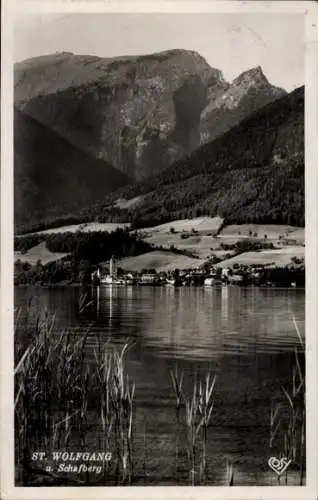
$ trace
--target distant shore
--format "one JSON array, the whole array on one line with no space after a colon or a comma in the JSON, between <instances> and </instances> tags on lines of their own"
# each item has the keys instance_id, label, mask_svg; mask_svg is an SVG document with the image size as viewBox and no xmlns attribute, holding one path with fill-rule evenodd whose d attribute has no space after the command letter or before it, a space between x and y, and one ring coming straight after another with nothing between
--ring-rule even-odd
<instances>
[{"instance_id":1,"label":"distant shore","mask_svg":"<svg viewBox=\"0 0 318 500\"><path fill-rule=\"evenodd\" d=\"M222 225L222 219L215 217L199 217L199 218L179 220L160 225L133 231L128 227L118 227L114 224L88 224L81 226L65 226L40 234L27 235L15 238L15 285L39 285L48 288L65 286L78 287L82 284L91 284L95 272L106 276L109 272L109 259L115 257L118 273L119 285L141 285L212 286L229 283L241 286L296 287L303 287L305 280L305 261L304 228L282 225L266 224Z\"/></svg>"}]
</instances>

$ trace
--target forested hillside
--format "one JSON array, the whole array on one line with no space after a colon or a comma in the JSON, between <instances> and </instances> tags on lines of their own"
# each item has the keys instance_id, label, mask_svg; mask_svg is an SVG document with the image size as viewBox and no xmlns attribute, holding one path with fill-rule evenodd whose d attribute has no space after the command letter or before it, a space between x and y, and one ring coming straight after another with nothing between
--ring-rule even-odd
<instances>
[{"instance_id":1,"label":"forested hillside","mask_svg":"<svg viewBox=\"0 0 318 500\"><path fill-rule=\"evenodd\" d=\"M136 225L143 226L180 218L207 215L225 217L227 223L242 223L249 222L290 224L304 226L304 88L302 87L272 104L266 106L222 136L197 150L187 159L176 163L160 174L137 185L132 185L124 188L110 197L128 199L140 196L140 202L126 213ZM105 203L104 209L100 212L99 217L119 216L118 212Z\"/></svg>"},{"instance_id":2,"label":"forested hillside","mask_svg":"<svg viewBox=\"0 0 318 500\"><path fill-rule=\"evenodd\" d=\"M94 220L101 222L132 222L133 227L149 226L181 218L196 217L201 215L220 216L225 218L225 223L272 223L304 226L304 88L301 87L290 94L266 106L221 136L198 149L186 159L177 162L159 174L142 182L125 186L105 196L103 203L84 204L75 211L70 211L61 218L57 217L48 218L44 221L35 223L31 229L37 230L69 223L79 223ZM131 204L129 208L121 209L118 200L127 200L136 198L136 203Z\"/></svg>"},{"instance_id":3,"label":"forested hillside","mask_svg":"<svg viewBox=\"0 0 318 500\"><path fill-rule=\"evenodd\" d=\"M15 224L18 231L30 228L33 224L64 216L69 213L77 213L80 209L104 198L108 192L128 182L128 178L105 161L99 160L80 150L58 134L46 127L41 123L16 109L14 115L14 192Z\"/></svg>"}]
</instances>

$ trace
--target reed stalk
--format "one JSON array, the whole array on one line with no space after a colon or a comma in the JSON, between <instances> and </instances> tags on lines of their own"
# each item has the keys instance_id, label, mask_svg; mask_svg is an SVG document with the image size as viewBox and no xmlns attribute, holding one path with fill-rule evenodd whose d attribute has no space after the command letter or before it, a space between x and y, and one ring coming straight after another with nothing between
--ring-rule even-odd
<instances>
[{"instance_id":1,"label":"reed stalk","mask_svg":"<svg viewBox=\"0 0 318 500\"><path fill-rule=\"evenodd\" d=\"M170 370L170 375L175 396L176 404L176 417L177 427L181 422L180 411L183 402L185 407L186 448L187 452L189 467L189 479L191 484L195 485L195 474L199 473L198 484L205 484L207 473L207 447L208 427L210 423L214 404L213 395L216 379L216 375L212 378L209 372L204 379L197 381L197 377L195 376L191 395L185 394L183 390L183 372L180 372L177 366L173 370ZM176 447L176 470L177 472L178 449L178 430L177 428ZM198 469L196 472L196 458L197 454L199 458Z\"/></svg>"},{"instance_id":2,"label":"reed stalk","mask_svg":"<svg viewBox=\"0 0 318 500\"><path fill-rule=\"evenodd\" d=\"M228 486L234 486L234 472L233 463L231 462L227 459L226 467L227 483Z\"/></svg>"},{"instance_id":3,"label":"reed stalk","mask_svg":"<svg viewBox=\"0 0 318 500\"><path fill-rule=\"evenodd\" d=\"M176 400L176 419L177 427L176 431L175 454L175 474L177 475L178 471L179 449L179 436L180 414L180 410L183 400L183 391L182 387L183 383L183 372L179 370L177 365L174 370L170 370L170 375Z\"/></svg>"},{"instance_id":4,"label":"reed stalk","mask_svg":"<svg viewBox=\"0 0 318 500\"><path fill-rule=\"evenodd\" d=\"M179 422L179 413L183 398L183 392L182 388L183 382L183 372L179 372L178 366L176 366L174 370L170 370L170 374L176 399L176 412L177 422Z\"/></svg>"},{"instance_id":5,"label":"reed stalk","mask_svg":"<svg viewBox=\"0 0 318 500\"><path fill-rule=\"evenodd\" d=\"M216 380L216 374L210 383L211 376L209 372L205 379L199 383L199 414L202 419L202 448L200 470L200 483L205 482L206 479L207 469L206 451L207 447L207 433L211 418L214 405L214 401L212 398L214 388Z\"/></svg>"},{"instance_id":6,"label":"reed stalk","mask_svg":"<svg viewBox=\"0 0 318 500\"><path fill-rule=\"evenodd\" d=\"M197 382L195 381L193 389L192 397L186 400L185 404L186 412L187 439L187 449L189 462L190 472L190 481L193 486L195 483L195 464L196 466L195 459L196 445L203 422L203 418L197 422L198 417L199 413L199 408L198 389Z\"/></svg>"}]
</instances>

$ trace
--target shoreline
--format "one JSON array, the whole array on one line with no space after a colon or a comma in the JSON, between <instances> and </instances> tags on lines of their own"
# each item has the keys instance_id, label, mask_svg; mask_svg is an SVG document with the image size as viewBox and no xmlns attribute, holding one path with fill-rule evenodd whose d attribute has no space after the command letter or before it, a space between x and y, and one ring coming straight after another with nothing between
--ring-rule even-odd
<instances>
[{"instance_id":1,"label":"shoreline","mask_svg":"<svg viewBox=\"0 0 318 500\"><path fill-rule=\"evenodd\" d=\"M29 287L47 289L54 289L81 288L103 289L116 288L152 288L170 288L181 289L185 288L218 289L228 287L238 287L244 289L250 288L254 288L270 290L293 290L305 291L306 287L297 286L295 287L290 287L275 285L277 286L262 286L253 284L245 285L240 285L232 283L224 285L220 284L210 285L194 285L176 286L167 284L161 285L154 285L148 284L138 285L140 284L132 285L108 284L95 285L91 284L82 284L78 283L70 284L53 284L49 285L33 284L15 284L13 288L25 288Z\"/></svg>"}]
</instances>

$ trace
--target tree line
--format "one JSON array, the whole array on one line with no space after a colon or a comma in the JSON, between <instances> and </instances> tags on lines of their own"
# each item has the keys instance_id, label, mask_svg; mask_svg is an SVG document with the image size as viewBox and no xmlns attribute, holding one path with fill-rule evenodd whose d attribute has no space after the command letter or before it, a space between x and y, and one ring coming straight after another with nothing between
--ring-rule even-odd
<instances>
[{"instance_id":1,"label":"tree line","mask_svg":"<svg viewBox=\"0 0 318 500\"><path fill-rule=\"evenodd\" d=\"M120 258L139 255L150 251L154 248L148 243L144 241L135 233L131 233L126 229L118 229L112 232L67 232L63 233L30 235L22 237L16 237L14 243L15 251L26 252L35 245L45 240L47 250L56 253L64 253L69 254L63 259L43 265L39 260L35 266L18 259L15 264L15 284L30 283L57 283L62 281L73 282L84 282L90 279L90 274L100 262L108 261L111 257Z\"/></svg>"}]
</instances>

